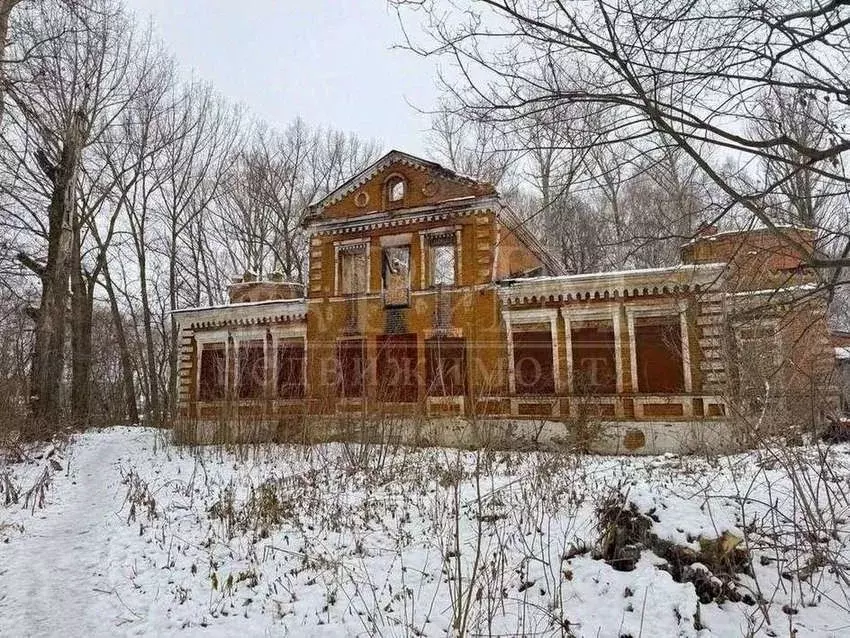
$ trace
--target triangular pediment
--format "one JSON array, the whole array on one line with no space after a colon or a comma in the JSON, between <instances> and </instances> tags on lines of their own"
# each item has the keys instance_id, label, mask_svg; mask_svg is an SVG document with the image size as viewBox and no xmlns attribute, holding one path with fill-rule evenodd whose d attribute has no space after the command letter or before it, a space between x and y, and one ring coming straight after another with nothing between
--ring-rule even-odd
<instances>
[{"instance_id":1,"label":"triangular pediment","mask_svg":"<svg viewBox=\"0 0 850 638\"><path fill-rule=\"evenodd\" d=\"M497 194L491 184L460 175L433 162L398 151L393 150L347 181L323 198L309 207L307 221L323 219L341 219L408 209L439 205L446 202L461 202L465 198L473 199ZM403 194L400 199L393 200L389 188L399 180L403 182Z\"/></svg>"}]
</instances>

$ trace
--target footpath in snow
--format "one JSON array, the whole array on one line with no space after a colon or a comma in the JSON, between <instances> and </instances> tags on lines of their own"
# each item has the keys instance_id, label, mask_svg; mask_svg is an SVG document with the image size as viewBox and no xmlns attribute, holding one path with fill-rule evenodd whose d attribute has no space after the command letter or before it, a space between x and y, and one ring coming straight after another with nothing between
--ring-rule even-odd
<instances>
[{"instance_id":1,"label":"footpath in snow","mask_svg":"<svg viewBox=\"0 0 850 638\"><path fill-rule=\"evenodd\" d=\"M120 511L126 494L118 469L122 459L128 458L128 451L137 451L153 441L150 432L120 428L115 428L78 438L61 461L62 469L54 476L54 484L47 490L45 507L17 518L25 530L0 546L0 636L111 636L125 622L137 620L134 612L123 605L115 583L115 568L132 560L133 541Z\"/></svg>"},{"instance_id":2,"label":"footpath in snow","mask_svg":"<svg viewBox=\"0 0 850 638\"><path fill-rule=\"evenodd\" d=\"M163 432L134 428L109 428L76 436L61 456L42 509L0 504L0 636L415 636L708 637L752 636L834 638L850 635L848 548L850 453L846 447L786 449L712 459L665 457L639 459L542 453L464 452L455 450L346 445L184 449L163 445ZM42 470L38 462L0 467L22 489ZM719 555L711 566L698 562Z\"/></svg>"}]
</instances>

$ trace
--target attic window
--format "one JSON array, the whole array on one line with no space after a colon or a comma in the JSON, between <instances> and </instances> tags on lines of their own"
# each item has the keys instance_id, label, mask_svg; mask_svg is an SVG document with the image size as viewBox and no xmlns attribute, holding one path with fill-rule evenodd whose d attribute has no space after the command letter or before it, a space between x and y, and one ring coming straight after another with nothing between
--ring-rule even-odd
<instances>
[{"instance_id":1,"label":"attic window","mask_svg":"<svg viewBox=\"0 0 850 638\"><path fill-rule=\"evenodd\" d=\"M399 176L393 176L387 181L386 186L387 199L389 203L397 203L403 201L406 188L404 179Z\"/></svg>"}]
</instances>

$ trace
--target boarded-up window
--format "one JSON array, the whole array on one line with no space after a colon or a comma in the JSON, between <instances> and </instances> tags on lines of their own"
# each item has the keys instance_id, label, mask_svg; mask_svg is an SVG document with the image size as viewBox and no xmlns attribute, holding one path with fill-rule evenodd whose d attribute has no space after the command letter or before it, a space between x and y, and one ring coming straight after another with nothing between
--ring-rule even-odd
<instances>
[{"instance_id":1,"label":"boarded-up window","mask_svg":"<svg viewBox=\"0 0 850 638\"><path fill-rule=\"evenodd\" d=\"M377 361L376 374L378 398L383 401L394 402L414 402L418 399L417 352L417 334L400 334L398 335L382 335L377 337Z\"/></svg>"},{"instance_id":2,"label":"boarded-up window","mask_svg":"<svg viewBox=\"0 0 850 638\"><path fill-rule=\"evenodd\" d=\"M405 245L386 247L383 251L383 275L384 301L386 306L407 306L409 302L410 286L410 247Z\"/></svg>"},{"instance_id":3,"label":"boarded-up window","mask_svg":"<svg viewBox=\"0 0 850 638\"><path fill-rule=\"evenodd\" d=\"M304 344L302 340L280 341L277 350L277 396L286 399L300 398L304 396Z\"/></svg>"},{"instance_id":4,"label":"boarded-up window","mask_svg":"<svg viewBox=\"0 0 850 638\"><path fill-rule=\"evenodd\" d=\"M339 396L348 398L361 397L364 391L365 354L365 343L363 339L345 339L337 342L337 391Z\"/></svg>"},{"instance_id":5,"label":"boarded-up window","mask_svg":"<svg viewBox=\"0 0 850 638\"><path fill-rule=\"evenodd\" d=\"M639 317L635 319L635 340L638 381L637 390L642 393L677 393L684 392L684 377L681 346L681 333L679 316L669 318Z\"/></svg>"},{"instance_id":6,"label":"boarded-up window","mask_svg":"<svg viewBox=\"0 0 850 638\"><path fill-rule=\"evenodd\" d=\"M571 335L573 370L573 392L577 394L612 394L617 392L617 377L614 334L612 322L603 320L571 322Z\"/></svg>"},{"instance_id":7,"label":"boarded-up window","mask_svg":"<svg viewBox=\"0 0 850 638\"><path fill-rule=\"evenodd\" d=\"M265 368L264 343L262 339L239 342L238 355L238 366L237 389L239 398L260 398L264 395L265 379L266 373Z\"/></svg>"},{"instance_id":8,"label":"boarded-up window","mask_svg":"<svg viewBox=\"0 0 850 638\"><path fill-rule=\"evenodd\" d=\"M514 374L516 394L523 395L538 395L553 394L555 388L553 362L552 336L549 331L513 332L514 354Z\"/></svg>"},{"instance_id":9,"label":"boarded-up window","mask_svg":"<svg viewBox=\"0 0 850 638\"><path fill-rule=\"evenodd\" d=\"M465 350L465 342L463 338L438 337L426 341L426 380L427 394L433 396L456 396L465 394L466 365Z\"/></svg>"},{"instance_id":10,"label":"boarded-up window","mask_svg":"<svg viewBox=\"0 0 850 638\"><path fill-rule=\"evenodd\" d=\"M201 345L201 354L198 395L200 401L213 401L223 399L225 395L226 369L226 348L224 342L218 343L209 343Z\"/></svg>"},{"instance_id":11,"label":"boarded-up window","mask_svg":"<svg viewBox=\"0 0 850 638\"><path fill-rule=\"evenodd\" d=\"M344 246L339 249L338 289L340 294L345 295L362 293L367 291L367 253L365 245L361 244L353 246Z\"/></svg>"}]
</instances>

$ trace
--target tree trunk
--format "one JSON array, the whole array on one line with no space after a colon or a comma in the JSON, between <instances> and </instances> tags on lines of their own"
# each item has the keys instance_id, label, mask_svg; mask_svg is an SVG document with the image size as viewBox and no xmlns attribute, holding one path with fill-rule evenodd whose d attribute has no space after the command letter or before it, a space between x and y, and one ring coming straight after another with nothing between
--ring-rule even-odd
<instances>
[{"instance_id":1,"label":"tree trunk","mask_svg":"<svg viewBox=\"0 0 850 638\"><path fill-rule=\"evenodd\" d=\"M72 318L71 322L72 330L71 340L72 350L72 372L71 411L74 424L78 427L89 425L91 416L91 397L92 337L92 325L93 303L90 286L88 286L84 275L75 273L72 279L72 306L71 310Z\"/></svg>"},{"instance_id":2,"label":"tree trunk","mask_svg":"<svg viewBox=\"0 0 850 638\"><path fill-rule=\"evenodd\" d=\"M169 258L169 309L170 331L169 354L169 384L168 403L169 415L173 416L174 408L177 402L178 350L178 339L176 318L174 312L177 308L177 274L176 235L172 230L172 240Z\"/></svg>"},{"instance_id":3,"label":"tree trunk","mask_svg":"<svg viewBox=\"0 0 850 638\"><path fill-rule=\"evenodd\" d=\"M71 405L72 422L75 427L84 427L90 424L91 410L91 382L93 286L85 272L81 260L81 232L79 216L75 216L71 254L71 352L72 356Z\"/></svg>"},{"instance_id":4,"label":"tree trunk","mask_svg":"<svg viewBox=\"0 0 850 638\"><path fill-rule=\"evenodd\" d=\"M5 51L7 42L9 22L11 12L14 7L21 0L0 0L0 123L2 123L3 115L3 107L5 96L5 63Z\"/></svg>"},{"instance_id":5,"label":"tree trunk","mask_svg":"<svg viewBox=\"0 0 850 638\"><path fill-rule=\"evenodd\" d=\"M146 350L148 383L149 387L147 413L148 424L156 425L160 423L161 410L160 406L159 381L156 358L156 349L154 341L151 310L147 287L145 259L140 254L140 288L143 316L143 322Z\"/></svg>"},{"instance_id":6,"label":"tree trunk","mask_svg":"<svg viewBox=\"0 0 850 638\"><path fill-rule=\"evenodd\" d=\"M125 331L124 319L120 311L108 267L104 261L104 284L109 300L111 314L118 343L122 372L122 378L126 408L127 421L131 424L139 424L140 420L138 411L134 378L134 369Z\"/></svg>"},{"instance_id":7,"label":"tree trunk","mask_svg":"<svg viewBox=\"0 0 850 638\"><path fill-rule=\"evenodd\" d=\"M63 145L58 164L51 171L42 154L40 162L53 181L53 190L48 212L48 243L47 260L41 272L42 290L41 306L37 314L31 386L31 413L39 425L57 424L62 413L61 384L64 360L66 307L68 296L69 259L72 240L71 221L74 207L76 179L80 159L85 118L82 113L74 113L64 136Z\"/></svg>"}]
</instances>

